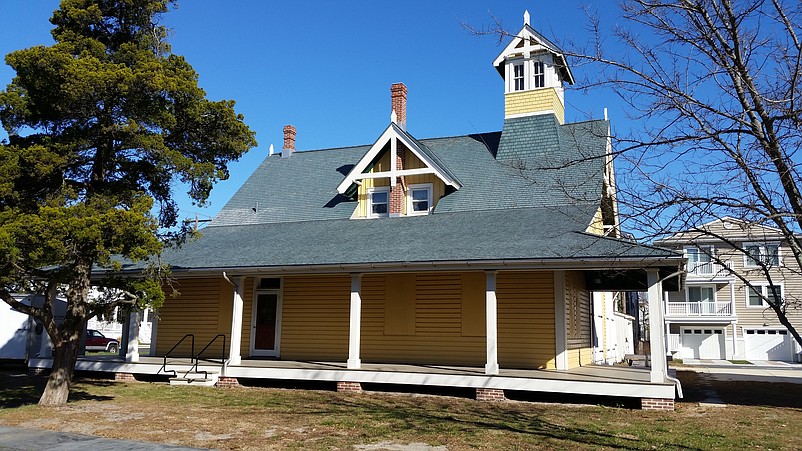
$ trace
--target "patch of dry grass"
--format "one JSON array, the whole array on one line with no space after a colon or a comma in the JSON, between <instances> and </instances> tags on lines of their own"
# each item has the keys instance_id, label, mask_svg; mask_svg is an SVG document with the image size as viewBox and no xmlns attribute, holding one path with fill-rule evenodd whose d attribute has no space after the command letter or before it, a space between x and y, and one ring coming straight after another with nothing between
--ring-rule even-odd
<instances>
[{"instance_id":1,"label":"patch of dry grass","mask_svg":"<svg viewBox=\"0 0 802 451\"><path fill-rule=\"evenodd\" d=\"M165 384L143 383L119 384L108 380L78 379L68 406L50 409L34 406L42 380L0 373L0 424L86 433L99 436L224 449L351 449L355 446L382 443L422 443L454 449L567 449L610 448L643 449L742 449L747 448L802 449L802 437L792 432L802 419L802 385L786 384L729 383L705 380L705 375L680 371L688 400L678 403L676 413L651 412L593 405L548 404L527 402L484 403L464 398L380 393L345 394L321 390L291 390L275 388L239 388L171 387ZM714 387L725 402L736 404L723 408L698 406L702 391L694 387Z\"/></svg>"}]
</instances>

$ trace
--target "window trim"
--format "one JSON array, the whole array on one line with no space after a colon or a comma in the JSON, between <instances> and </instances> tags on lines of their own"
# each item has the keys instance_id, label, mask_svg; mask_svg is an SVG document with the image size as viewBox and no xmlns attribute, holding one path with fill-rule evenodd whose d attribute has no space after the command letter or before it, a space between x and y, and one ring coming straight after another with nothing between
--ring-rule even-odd
<instances>
[{"instance_id":1,"label":"window trim","mask_svg":"<svg viewBox=\"0 0 802 451\"><path fill-rule=\"evenodd\" d=\"M759 258L764 259L768 257L767 246L776 246L777 250L777 265L772 265L769 267L782 267L782 257L781 246L779 242L744 242L741 246L743 253L743 268L754 269L762 267L758 264L753 264L750 262L751 258L747 251L747 247L758 247Z\"/></svg>"},{"instance_id":2,"label":"window trim","mask_svg":"<svg viewBox=\"0 0 802 451\"><path fill-rule=\"evenodd\" d=\"M280 357L280 353L283 312L283 300L284 278L279 276L279 288L259 288L261 277L254 277L253 288L253 294L251 304L251 320L250 345L249 353L251 356L264 357ZM276 301L276 318L274 344L274 350L258 350L255 348L256 332L256 305L260 294L274 294L277 296ZM274 278L272 277L263 277L266 278Z\"/></svg>"},{"instance_id":3,"label":"window trim","mask_svg":"<svg viewBox=\"0 0 802 451\"><path fill-rule=\"evenodd\" d=\"M752 305L750 302L750 292L754 286L754 288L760 288L761 292L761 296L766 296L767 298L768 290L767 292L768 287L772 285L765 281L760 281L756 282L750 282L750 285L744 285L745 291L746 308L751 309L761 309L770 308L769 304L761 297L761 305ZM785 290L783 282L772 284L780 288L781 303L785 302L784 301Z\"/></svg>"},{"instance_id":4,"label":"window trim","mask_svg":"<svg viewBox=\"0 0 802 451\"><path fill-rule=\"evenodd\" d=\"M389 217L390 209L390 186L384 186L382 187L375 187L367 189L367 205L366 218L380 218ZM387 195L387 213L381 214L373 214L373 194L377 192L385 192Z\"/></svg>"},{"instance_id":5,"label":"window trim","mask_svg":"<svg viewBox=\"0 0 802 451\"><path fill-rule=\"evenodd\" d=\"M534 88L542 88L546 87L546 66L544 61L538 60L532 60L532 71L531 82ZM540 69L540 71L537 70Z\"/></svg>"},{"instance_id":6,"label":"window trim","mask_svg":"<svg viewBox=\"0 0 802 451\"><path fill-rule=\"evenodd\" d=\"M686 272L690 273L694 273L696 268L700 267L700 265L697 261L697 265L692 272L690 266L691 262L689 257L690 253L689 251L694 250L698 251L698 255L703 255L707 257L709 261L706 263L700 264L703 265L708 263L715 264L714 258L716 249L714 245L710 244L710 245L704 244L706 245L689 245L683 247L683 256L688 260L686 264Z\"/></svg>"},{"instance_id":7,"label":"window trim","mask_svg":"<svg viewBox=\"0 0 802 451\"><path fill-rule=\"evenodd\" d=\"M433 206L433 183L425 183L423 184L418 184L408 185L406 198L407 208L407 216L412 216L427 215L431 213ZM414 190L423 190L424 188L428 193L428 209L425 211L413 211L413 196L412 194Z\"/></svg>"},{"instance_id":8,"label":"window trim","mask_svg":"<svg viewBox=\"0 0 802 451\"><path fill-rule=\"evenodd\" d=\"M512 64L512 77L511 92L520 92L526 90L526 73L525 66L524 62L517 62ZM520 76L516 73L519 67L520 69ZM518 89L518 83L520 80L520 89Z\"/></svg>"},{"instance_id":9,"label":"window trim","mask_svg":"<svg viewBox=\"0 0 802 451\"><path fill-rule=\"evenodd\" d=\"M702 284L700 285L690 285L686 286L685 293L685 301L688 303L695 302L697 301L691 301L689 294L691 288L699 288L700 290L703 288L708 288L712 289L713 297L711 302L714 304L718 301L717 296L717 290L715 284ZM700 301L699 303L704 303L704 301Z\"/></svg>"}]
</instances>

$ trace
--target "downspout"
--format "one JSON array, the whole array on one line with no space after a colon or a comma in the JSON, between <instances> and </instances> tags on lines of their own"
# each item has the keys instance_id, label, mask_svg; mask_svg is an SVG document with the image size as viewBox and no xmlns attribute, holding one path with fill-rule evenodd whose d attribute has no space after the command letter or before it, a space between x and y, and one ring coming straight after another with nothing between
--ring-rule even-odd
<instances>
[{"instance_id":1,"label":"downspout","mask_svg":"<svg viewBox=\"0 0 802 451\"><path fill-rule=\"evenodd\" d=\"M237 287L237 285L230 280L225 271L222 272L222 277L230 284L236 289Z\"/></svg>"}]
</instances>

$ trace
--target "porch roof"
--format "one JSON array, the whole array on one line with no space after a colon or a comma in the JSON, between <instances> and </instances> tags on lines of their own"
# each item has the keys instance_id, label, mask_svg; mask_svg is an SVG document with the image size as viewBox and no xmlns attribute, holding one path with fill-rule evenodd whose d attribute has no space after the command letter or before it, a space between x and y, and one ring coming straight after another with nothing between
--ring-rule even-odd
<instances>
[{"instance_id":1,"label":"porch roof","mask_svg":"<svg viewBox=\"0 0 802 451\"><path fill-rule=\"evenodd\" d=\"M596 208L591 205L557 208L551 207L445 213L427 216L373 220L336 220L207 227L201 230L202 236L178 249L167 250L161 261L170 264L175 272L206 270L246 270L275 271L312 270L335 266L341 268L358 265L370 265L383 268L428 265L474 265L478 268L489 265L517 266L526 263L544 267L564 267L568 262L581 269L640 268L651 266L677 267L683 260L682 255L676 252L619 239L596 236L576 229L578 223L589 222ZM126 265L125 270L138 270L141 265Z\"/></svg>"}]
</instances>

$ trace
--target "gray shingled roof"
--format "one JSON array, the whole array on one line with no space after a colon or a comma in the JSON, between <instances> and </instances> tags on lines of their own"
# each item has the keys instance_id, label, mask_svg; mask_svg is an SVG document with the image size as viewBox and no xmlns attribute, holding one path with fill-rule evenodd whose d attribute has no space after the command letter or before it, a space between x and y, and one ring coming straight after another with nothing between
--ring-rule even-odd
<instances>
[{"instance_id":1,"label":"gray shingled roof","mask_svg":"<svg viewBox=\"0 0 802 451\"><path fill-rule=\"evenodd\" d=\"M459 211L536 207L591 203L597 205L601 196L606 122L598 121L559 126L550 114L506 120L504 134L490 133L454 137L415 140L464 187L448 194L438 202L435 213ZM288 158L273 156L267 158L213 220L209 227L218 226L337 219L349 218L356 207L355 201L337 193L336 188L371 146L361 146L317 151L295 152Z\"/></svg>"},{"instance_id":2,"label":"gray shingled roof","mask_svg":"<svg viewBox=\"0 0 802 451\"><path fill-rule=\"evenodd\" d=\"M416 140L427 153L463 184L462 188L444 195L432 215L417 217L350 220L357 202L336 192L336 188L371 146L363 146L293 153L289 158L270 156L263 162L202 233L203 237L163 256L163 260L179 269L271 268L295 266L417 263L465 261L573 260L602 259L613 260L677 258L673 252L583 233L600 204L607 125L605 121L560 125L547 115L505 120L505 131L454 137Z\"/></svg>"},{"instance_id":3,"label":"gray shingled roof","mask_svg":"<svg viewBox=\"0 0 802 451\"><path fill-rule=\"evenodd\" d=\"M590 205L582 208L556 208L548 207L511 209L492 212L474 211L435 214L427 216L365 220L342 219L326 221L307 221L203 228L201 239L186 244L180 249L166 252L161 259L179 271L183 269L270 268L314 265L352 265L378 263L408 263L543 260L627 260L636 262L678 256L673 252L619 240L601 237L577 231L573 225L593 215L594 210Z\"/></svg>"}]
</instances>

